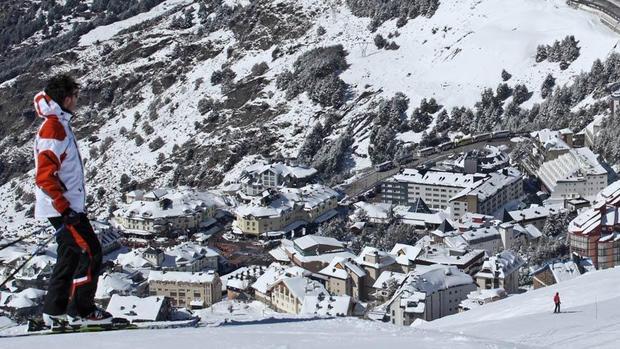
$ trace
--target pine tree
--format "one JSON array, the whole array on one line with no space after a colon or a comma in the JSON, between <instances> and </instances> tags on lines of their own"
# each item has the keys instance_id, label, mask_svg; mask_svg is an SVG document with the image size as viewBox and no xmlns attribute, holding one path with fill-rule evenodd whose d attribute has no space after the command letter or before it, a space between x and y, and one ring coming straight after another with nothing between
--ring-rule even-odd
<instances>
[{"instance_id":1,"label":"pine tree","mask_svg":"<svg viewBox=\"0 0 620 349\"><path fill-rule=\"evenodd\" d=\"M548 97L552 92L555 85L555 78L549 73L545 79L541 87L541 97L544 99Z\"/></svg>"},{"instance_id":2,"label":"pine tree","mask_svg":"<svg viewBox=\"0 0 620 349\"><path fill-rule=\"evenodd\" d=\"M509 73L504 69L503 68L501 75L503 81L508 81L513 76Z\"/></svg>"}]
</instances>

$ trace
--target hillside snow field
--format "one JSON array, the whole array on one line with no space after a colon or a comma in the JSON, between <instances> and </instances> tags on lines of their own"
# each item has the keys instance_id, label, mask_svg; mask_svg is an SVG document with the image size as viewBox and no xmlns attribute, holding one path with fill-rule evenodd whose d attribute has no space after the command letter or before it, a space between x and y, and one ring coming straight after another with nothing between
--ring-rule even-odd
<instances>
[{"instance_id":1,"label":"hillside snow field","mask_svg":"<svg viewBox=\"0 0 620 349\"><path fill-rule=\"evenodd\" d=\"M447 349L459 348L468 349L501 348L530 348L526 346L516 345L497 340L480 339L456 334L448 334L411 328L401 328L386 324L350 318L339 319L289 322L266 324L234 325L219 327L172 329L160 330L139 330L56 335L9 338L0 338L0 344L3 348L24 349L45 347L47 349L62 349L83 348L85 342L90 349L147 349L188 349L192 348L235 349L340 349L345 348L368 349L392 348Z\"/></svg>"},{"instance_id":2,"label":"hillside snow field","mask_svg":"<svg viewBox=\"0 0 620 349\"><path fill-rule=\"evenodd\" d=\"M437 330L450 333L501 340L528 345L550 348L618 348L620 344L620 267L585 274L575 279L515 296L463 313L426 323L414 324L416 328ZM553 314L553 299L555 292L560 292L562 314Z\"/></svg>"}]
</instances>

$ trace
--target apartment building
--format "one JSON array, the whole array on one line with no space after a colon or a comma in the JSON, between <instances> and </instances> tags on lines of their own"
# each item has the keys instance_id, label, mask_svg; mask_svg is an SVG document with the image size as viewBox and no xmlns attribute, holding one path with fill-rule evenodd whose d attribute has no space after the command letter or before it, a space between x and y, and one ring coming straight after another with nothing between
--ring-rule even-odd
<instances>
[{"instance_id":1,"label":"apartment building","mask_svg":"<svg viewBox=\"0 0 620 349\"><path fill-rule=\"evenodd\" d=\"M477 289L472 277L454 267L436 265L428 268L422 268L410 273L387 305L389 321L394 325L409 326L414 320L419 319L430 321L459 312L459 305L467 296L471 292Z\"/></svg>"},{"instance_id":2,"label":"apartment building","mask_svg":"<svg viewBox=\"0 0 620 349\"><path fill-rule=\"evenodd\" d=\"M489 259L483 263L481 270L475 275L476 282L481 289L493 289L502 288L509 294L518 292L519 282L519 270L525 262L518 254L510 250L506 250L496 255L489 257Z\"/></svg>"},{"instance_id":3,"label":"apartment building","mask_svg":"<svg viewBox=\"0 0 620 349\"><path fill-rule=\"evenodd\" d=\"M257 236L270 232L280 232L285 233L293 230L308 223L315 222L319 223L329 219L336 215L335 209L338 204L338 193L329 187L317 184L312 184L299 188L284 188L274 193L267 200L237 207L234 228L243 234Z\"/></svg>"},{"instance_id":4,"label":"apartment building","mask_svg":"<svg viewBox=\"0 0 620 349\"><path fill-rule=\"evenodd\" d=\"M594 266L598 269L604 269L614 267L620 265L620 223L620 180L613 183L598 194L597 199L597 203L589 209L583 211L569 224L568 231L568 236L571 252L583 257L588 257L592 259Z\"/></svg>"},{"instance_id":5,"label":"apartment building","mask_svg":"<svg viewBox=\"0 0 620 349\"><path fill-rule=\"evenodd\" d=\"M142 195L128 196L128 203L114 212L112 222L117 228L121 229L126 236L135 238L150 239L159 236L165 236L176 231L196 231L202 223L215 215L217 198L208 192L197 192L189 189L176 191L159 191L162 196L147 193Z\"/></svg>"},{"instance_id":6,"label":"apartment building","mask_svg":"<svg viewBox=\"0 0 620 349\"><path fill-rule=\"evenodd\" d=\"M410 205L420 198L430 209L441 210L449 210L453 218L457 218L468 212L487 214L492 214L510 201L521 197L523 193L521 173L512 167L487 174L472 174L438 171L422 171L414 169L407 169L382 183L382 200L387 203L403 205Z\"/></svg>"},{"instance_id":7,"label":"apartment building","mask_svg":"<svg viewBox=\"0 0 620 349\"><path fill-rule=\"evenodd\" d=\"M169 297L173 305L180 307L185 307L195 309L207 307L222 300L222 284L218 274L214 271L201 272L197 273L189 272L167 271L150 271L148 276L149 290L150 295L162 296Z\"/></svg>"},{"instance_id":8,"label":"apartment building","mask_svg":"<svg viewBox=\"0 0 620 349\"><path fill-rule=\"evenodd\" d=\"M544 162L538 171L537 174L543 184L549 192L552 199L569 199L581 197L591 201L596 195L608 185L608 178L610 174L606 168L598 161L598 156L588 148L577 148L572 149L552 160Z\"/></svg>"}]
</instances>

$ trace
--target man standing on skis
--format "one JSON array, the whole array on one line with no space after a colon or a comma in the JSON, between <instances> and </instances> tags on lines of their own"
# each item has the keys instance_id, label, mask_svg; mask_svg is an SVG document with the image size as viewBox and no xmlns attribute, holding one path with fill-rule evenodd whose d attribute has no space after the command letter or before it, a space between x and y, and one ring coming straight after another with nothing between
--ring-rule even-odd
<instances>
[{"instance_id":1,"label":"man standing on skis","mask_svg":"<svg viewBox=\"0 0 620 349\"><path fill-rule=\"evenodd\" d=\"M554 300L555 306L554 313L560 313L560 303L561 305L560 299L559 292L556 292L555 297L554 295Z\"/></svg>"},{"instance_id":2,"label":"man standing on skis","mask_svg":"<svg viewBox=\"0 0 620 349\"><path fill-rule=\"evenodd\" d=\"M57 261L50 280L43 310L43 321L50 327L68 324L94 324L111 322L112 315L95 306L94 298L102 260L101 246L87 217L85 208L86 198L83 164L70 123L76 109L80 85L70 76L61 74L50 79L45 89L34 97L34 105L37 115L44 120L37 133L34 146L36 195L35 218L47 218L57 231Z\"/></svg>"}]
</instances>

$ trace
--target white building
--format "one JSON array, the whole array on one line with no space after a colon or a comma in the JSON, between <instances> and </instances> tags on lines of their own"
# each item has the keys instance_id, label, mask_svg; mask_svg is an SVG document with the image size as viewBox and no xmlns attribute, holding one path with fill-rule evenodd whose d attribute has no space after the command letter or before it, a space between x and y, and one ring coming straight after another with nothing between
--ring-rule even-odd
<instances>
[{"instance_id":1,"label":"white building","mask_svg":"<svg viewBox=\"0 0 620 349\"><path fill-rule=\"evenodd\" d=\"M121 241L120 243L121 236L120 232L112 227L112 225L101 222L95 221L91 221L91 224L96 235L101 245L103 255L107 254L121 247Z\"/></svg>"},{"instance_id":2,"label":"white building","mask_svg":"<svg viewBox=\"0 0 620 349\"><path fill-rule=\"evenodd\" d=\"M530 135L536 142L537 147L535 150L541 161L553 160L559 156L568 152L573 145L573 135L571 131L567 129L561 130L560 131L547 129L543 129L541 130L532 132Z\"/></svg>"},{"instance_id":3,"label":"white building","mask_svg":"<svg viewBox=\"0 0 620 349\"><path fill-rule=\"evenodd\" d=\"M474 212L486 214L492 214L510 201L520 198L523 194L521 173L515 169L505 169L487 174L468 174L440 171L421 171L414 169L406 169L400 174L396 175L382 183L382 198L383 202L405 205L413 204L420 197L429 208L439 210L448 210L453 218L457 218L468 212Z\"/></svg>"},{"instance_id":4,"label":"white building","mask_svg":"<svg viewBox=\"0 0 620 349\"><path fill-rule=\"evenodd\" d=\"M392 324L405 326L409 326L416 319L431 321L449 315L456 314L459 310L459 303L466 298L469 293L477 289L472 277L460 271L456 267L434 266L409 273L403 284L388 303L388 316Z\"/></svg>"},{"instance_id":5,"label":"white building","mask_svg":"<svg viewBox=\"0 0 620 349\"><path fill-rule=\"evenodd\" d=\"M459 305L459 312L465 311L477 308L489 303L497 301L507 297L506 291L502 288L497 288L495 289L482 289L474 291L467 295L467 299L463 300Z\"/></svg>"},{"instance_id":6,"label":"white building","mask_svg":"<svg viewBox=\"0 0 620 349\"><path fill-rule=\"evenodd\" d=\"M213 271L202 272L198 273L170 271L150 271L148 276L149 290L151 296L162 296L169 297L174 305L181 307L194 308L202 308L210 306L222 299L222 288L220 279L217 273Z\"/></svg>"},{"instance_id":7,"label":"white building","mask_svg":"<svg viewBox=\"0 0 620 349\"><path fill-rule=\"evenodd\" d=\"M600 163L597 155L588 148L577 148L572 149L552 160L543 163L537 174L544 185L549 191L551 195L551 199L568 199L581 197L590 200L596 197L597 193L604 189L608 184L608 172Z\"/></svg>"},{"instance_id":8,"label":"white building","mask_svg":"<svg viewBox=\"0 0 620 349\"><path fill-rule=\"evenodd\" d=\"M598 116L595 116L593 121L588 124L580 133L584 133L584 141L586 146L590 148L594 148L596 142L596 138L598 134L602 128L602 125L604 118L603 114Z\"/></svg>"},{"instance_id":9,"label":"white building","mask_svg":"<svg viewBox=\"0 0 620 349\"><path fill-rule=\"evenodd\" d=\"M513 225L509 223L502 223L498 225L482 227L474 227L457 235L450 236L443 238L446 245L452 248L463 249L478 249L483 250L489 255L495 254L502 250L511 248L514 241Z\"/></svg>"},{"instance_id":10,"label":"white building","mask_svg":"<svg viewBox=\"0 0 620 349\"><path fill-rule=\"evenodd\" d=\"M550 205L541 206L537 205L532 205L526 209L509 211L503 221L511 221L526 227L530 223L539 230L543 230L547 217L562 213L566 211L562 204L554 204Z\"/></svg>"},{"instance_id":11,"label":"white building","mask_svg":"<svg viewBox=\"0 0 620 349\"><path fill-rule=\"evenodd\" d=\"M271 188L294 187L299 187L307 184L317 173L317 169L298 166L292 166L281 163L266 164L263 161L249 166L242 172L240 179L242 194L253 196L259 195L265 190Z\"/></svg>"},{"instance_id":12,"label":"white building","mask_svg":"<svg viewBox=\"0 0 620 349\"><path fill-rule=\"evenodd\" d=\"M300 313L302 315L331 316L347 316L351 315L353 306L353 299L348 296L343 296L323 295L325 296L306 295Z\"/></svg>"},{"instance_id":13,"label":"white building","mask_svg":"<svg viewBox=\"0 0 620 349\"><path fill-rule=\"evenodd\" d=\"M187 189L176 191L157 190L141 195L128 196L128 203L113 213L114 217L112 223L121 230L129 237L141 239L150 239L156 236L164 236L175 231L185 232L189 230L196 231L202 223L214 216L219 199L212 194L205 192L199 192Z\"/></svg>"},{"instance_id":14,"label":"white building","mask_svg":"<svg viewBox=\"0 0 620 349\"><path fill-rule=\"evenodd\" d=\"M195 272L205 270L218 270L219 253L210 248L190 242L188 242L163 250L156 248L138 248L117 256L116 263L124 267L128 267L132 269L154 269Z\"/></svg>"},{"instance_id":15,"label":"white building","mask_svg":"<svg viewBox=\"0 0 620 349\"><path fill-rule=\"evenodd\" d=\"M123 318L132 321L140 322L149 321L167 321L170 313L170 303L168 297L154 296L146 297L142 298L134 296L123 296L116 294L111 298L106 310L115 317Z\"/></svg>"},{"instance_id":16,"label":"white building","mask_svg":"<svg viewBox=\"0 0 620 349\"><path fill-rule=\"evenodd\" d=\"M106 303L114 295L128 296L129 295L140 296L146 293L146 288L147 284L138 272L131 274L112 272L105 272L99 276L95 298L99 303Z\"/></svg>"},{"instance_id":17,"label":"white building","mask_svg":"<svg viewBox=\"0 0 620 349\"><path fill-rule=\"evenodd\" d=\"M321 283L302 276L298 276L296 277L284 278L277 281L271 291L271 305L276 311L292 314L300 314L304 305L307 296L324 297L329 297L329 293Z\"/></svg>"},{"instance_id":18,"label":"white building","mask_svg":"<svg viewBox=\"0 0 620 349\"><path fill-rule=\"evenodd\" d=\"M337 207L339 194L334 190L326 186L317 184L312 184L299 188L283 188L276 192L247 205L241 205L236 208L236 220L233 227L238 233L258 236L269 233L279 233L284 234L311 222L320 223L334 217L338 212L334 209Z\"/></svg>"},{"instance_id":19,"label":"white building","mask_svg":"<svg viewBox=\"0 0 620 349\"><path fill-rule=\"evenodd\" d=\"M256 281L251 286L254 290L256 299L264 303L269 304L271 303L271 293L276 283L281 279L300 276L308 276L312 273L299 267L290 267L282 265L278 263L272 263Z\"/></svg>"},{"instance_id":20,"label":"white building","mask_svg":"<svg viewBox=\"0 0 620 349\"><path fill-rule=\"evenodd\" d=\"M502 288L509 294L518 292L519 282L519 270L525 262L517 253L507 250L491 257L483 263L482 269L475 275L476 281L478 285L481 289L493 289Z\"/></svg>"}]
</instances>

